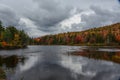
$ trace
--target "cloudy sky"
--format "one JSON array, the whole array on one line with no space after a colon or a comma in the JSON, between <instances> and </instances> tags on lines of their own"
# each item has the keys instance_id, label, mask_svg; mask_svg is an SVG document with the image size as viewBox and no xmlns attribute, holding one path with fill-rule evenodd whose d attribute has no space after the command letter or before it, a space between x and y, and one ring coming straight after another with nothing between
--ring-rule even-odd
<instances>
[{"instance_id":1,"label":"cloudy sky","mask_svg":"<svg viewBox=\"0 0 120 80\"><path fill-rule=\"evenodd\" d=\"M35 37L42 36L48 34L53 34L62 32L75 31L79 31L94 27L97 27L114 23L120 22L120 0L0 0L0 19L3 23L5 27L6 26L12 25L19 29L22 29L26 31L31 37Z\"/></svg>"}]
</instances>

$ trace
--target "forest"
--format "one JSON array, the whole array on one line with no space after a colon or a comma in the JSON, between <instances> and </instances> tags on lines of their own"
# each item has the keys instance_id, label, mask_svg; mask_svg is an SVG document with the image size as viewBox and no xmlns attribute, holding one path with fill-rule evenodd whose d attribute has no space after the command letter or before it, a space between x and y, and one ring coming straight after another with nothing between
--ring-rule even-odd
<instances>
[{"instance_id":1,"label":"forest","mask_svg":"<svg viewBox=\"0 0 120 80\"><path fill-rule=\"evenodd\" d=\"M2 24L1 20L0 22L0 49L11 49L22 48L27 47L28 43L29 37L23 30L19 30L17 29L13 26L4 27Z\"/></svg>"},{"instance_id":2,"label":"forest","mask_svg":"<svg viewBox=\"0 0 120 80\"><path fill-rule=\"evenodd\" d=\"M120 45L120 23L117 23L113 24L97 28L94 28L79 32L72 32L62 33L54 35L48 35L33 39L36 41L36 44L41 45L92 45L90 46L94 45L92 46L98 45L98 46L102 45L100 46L105 45L113 45L111 46L118 45L116 46Z\"/></svg>"},{"instance_id":3,"label":"forest","mask_svg":"<svg viewBox=\"0 0 120 80\"><path fill-rule=\"evenodd\" d=\"M25 30L19 30L17 29L13 26L4 27L2 24L1 20L0 23L0 49L10 49L23 48L28 46L26 45L80 45L81 47L81 45L85 46L83 45L90 46L88 45L93 46L101 46L105 45L118 46L120 45L120 23L118 23L114 24L101 27L97 28L94 28L78 32L73 32L61 33L53 35L48 35L36 38L31 38L27 35L28 34L23 31Z\"/></svg>"}]
</instances>

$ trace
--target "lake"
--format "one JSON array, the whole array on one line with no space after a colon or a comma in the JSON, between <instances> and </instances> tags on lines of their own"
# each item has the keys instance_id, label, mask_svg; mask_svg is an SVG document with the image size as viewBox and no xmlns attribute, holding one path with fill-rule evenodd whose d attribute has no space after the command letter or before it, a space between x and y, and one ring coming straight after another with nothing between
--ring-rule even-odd
<instances>
[{"instance_id":1,"label":"lake","mask_svg":"<svg viewBox=\"0 0 120 80\"><path fill-rule=\"evenodd\" d=\"M1 50L0 53L0 65L5 72L6 74L7 80L120 80L120 48L118 47L106 47L108 46L103 47L99 47L83 46L27 46L29 47L25 49L9 50Z\"/></svg>"}]
</instances>

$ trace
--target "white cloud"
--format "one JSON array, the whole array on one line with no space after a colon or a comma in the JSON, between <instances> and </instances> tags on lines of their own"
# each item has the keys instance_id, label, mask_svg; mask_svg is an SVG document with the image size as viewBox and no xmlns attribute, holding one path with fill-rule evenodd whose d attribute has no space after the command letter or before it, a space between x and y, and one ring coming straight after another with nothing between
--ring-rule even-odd
<instances>
[{"instance_id":1,"label":"white cloud","mask_svg":"<svg viewBox=\"0 0 120 80\"><path fill-rule=\"evenodd\" d=\"M7 25L12 25L17 27L18 28L23 29L31 36L39 36L47 34L52 34L60 32L74 31L78 31L83 30L88 28L100 26L117 22L120 22L120 19L118 18L120 13L120 5L118 1L116 0L76 0L78 1L72 0L31 0L18 0L20 1L12 0L0 0L0 18L6 26ZM98 6L90 7L93 5L97 5Z\"/></svg>"},{"instance_id":2,"label":"white cloud","mask_svg":"<svg viewBox=\"0 0 120 80\"><path fill-rule=\"evenodd\" d=\"M77 24L81 22L80 14L75 14L77 15L73 15L72 17L61 22L61 28L64 29L68 28L71 29L72 28L72 24Z\"/></svg>"},{"instance_id":3,"label":"white cloud","mask_svg":"<svg viewBox=\"0 0 120 80\"><path fill-rule=\"evenodd\" d=\"M79 13L75 14L71 17L65 20L60 23L61 24L61 28L64 30L68 29L66 30L71 31L73 30L76 31L81 31L82 28L83 27L78 24L83 24L85 23L81 21L81 16L84 15L90 15L95 13L91 10L85 10L87 11L83 11ZM75 25L76 25L76 26L75 27Z\"/></svg>"},{"instance_id":4,"label":"white cloud","mask_svg":"<svg viewBox=\"0 0 120 80\"><path fill-rule=\"evenodd\" d=\"M94 27L98 27L111 24L115 23L120 22L119 15L120 17L120 11L111 9L110 10L108 9L103 9L97 6L91 6L91 8L90 8L94 13L89 15L83 14L81 17L81 21L85 23L83 29L86 29Z\"/></svg>"},{"instance_id":5,"label":"white cloud","mask_svg":"<svg viewBox=\"0 0 120 80\"><path fill-rule=\"evenodd\" d=\"M38 27L34 24L35 23L30 20L31 19L25 18L21 18L19 23L20 25L20 27L18 28L24 29L31 37L35 36L33 37L43 36L41 35L45 35L47 34L43 32L38 29Z\"/></svg>"}]
</instances>

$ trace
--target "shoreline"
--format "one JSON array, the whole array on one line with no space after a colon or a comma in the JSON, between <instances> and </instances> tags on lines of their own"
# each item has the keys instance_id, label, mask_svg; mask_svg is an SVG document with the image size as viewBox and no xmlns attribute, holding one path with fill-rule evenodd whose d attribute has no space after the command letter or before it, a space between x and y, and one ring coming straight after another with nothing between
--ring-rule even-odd
<instances>
[{"instance_id":1,"label":"shoreline","mask_svg":"<svg viewBox=\"0 0 120 80\"><path fill-rule=\"evenodd\" d=\"M26 44L25 46L12 46L0 47L0 50L9 50L22 49L27 48Z\"/></svg>"},{"instance_id":2,"label":"shoreline","mask_svg":"<svg viewBox=\"0 0 120 80\"><path fill-rule=\"evenodd\" d=\"M107 46L116 47L120 47L120 45L116 44L118 45L108 44L36 44L39 46L94 46L92 47L96 46L95 47L101 46L102 47ZM29 45L32 46L37 46L35 45Z\"/></svg>"},{"instance_id":3,"label":"shoreline","mask_svg":"<svg viewBox=\"0 0 120 80\"><path fill-rule=\"evenodd\" d=\"M113 47L120 47L120 45L116 44L118 45L108 44L65 44L67 45L63 44L51 44L53 45L45 44L42 44L36 46L84 46L98 47L110 47L108 46ZM12 46L0 47L0 50L9 50L22 49L27 48L29 46L35 46L37 45L26 45L28 46L25 45L23 46Z\"/></svg>"}]
</instances>

